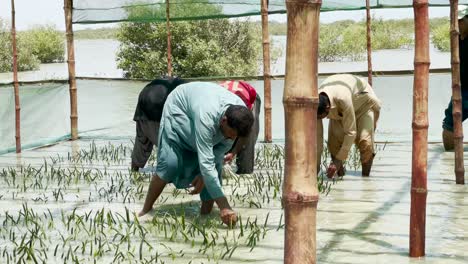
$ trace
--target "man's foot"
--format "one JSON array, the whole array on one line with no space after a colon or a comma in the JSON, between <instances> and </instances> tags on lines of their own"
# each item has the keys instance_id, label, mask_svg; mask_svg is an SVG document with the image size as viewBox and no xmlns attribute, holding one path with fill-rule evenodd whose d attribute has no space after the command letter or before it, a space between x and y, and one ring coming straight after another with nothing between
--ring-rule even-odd
<instances>
[{"instance_id":1,"label":"man's foot","mask_svg":"<svg viewBox=\"0 0 468 264\"><path fill-rule=\"evenodd\" d=\"M375 154L373 154L371 159L367 162L366 163L362 163L362 175L363 177L367 177L370 176L370 173L373 162L374 156L375 158Z\"/></svg>"},{"instance_id":2,"label":"man's foot","mask_svg":"<svg viewBox=\"0 0 468 264\"><path fill-rule=\"evenodd\" d=\"M134 173L135 172L139 171L139 166L135 165L137 164L132 163L131 165L131 169Z\"/></svg>"},{"instance_id":3,"label":"man's foot","mask_svg":"<svg viewBox=\"0 0 468 264\"><path fill-rule=\"evenodd\" d=\"M214 202L214 200L210 200L206 201L202 201L201 209L200 210L200 214L203 215L210 214L213 208Z\"/></svg>"},{"instance_id":4,"label":"man's foot","mask_svg":"<svg viewBox=\"0 0 468 264\"><path fill-rule=\"evenodd\" d=\"M338 170L337 173L338 176L343 177L345 175L346 171L346 170L343 164Z\"/></svg>"},{"instance_id":5,"label":"man's foot","mask_svg":"<svg viewBox=\"0 0 468 264\"><path fill-rule=\"evenodd\" d=\"M145 215L153 209L147 210L143 210L145 209L141 210L138 214L138 217L141 217Z\"/></svg>"},{"instance_id":6,"label":"man's foot","mask_svg":"<svg viewBox=\"0 0 468 264\"><path fill-rule=\"evenodd\" d=\"M454 150L454 134L453 132L446 129L443 129L443 133L442 136L444 148L447 152L448 151Z\"/></svg>"}]
</instances>

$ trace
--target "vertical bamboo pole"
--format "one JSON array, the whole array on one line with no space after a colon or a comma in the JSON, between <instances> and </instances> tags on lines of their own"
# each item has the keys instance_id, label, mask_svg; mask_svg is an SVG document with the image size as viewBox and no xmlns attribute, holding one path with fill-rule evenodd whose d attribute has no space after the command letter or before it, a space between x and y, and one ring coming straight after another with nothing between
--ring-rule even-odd
<instances>
[{"instance_id":1,"label":"vertical bamboo pole","mask_svg":"<svg viewBox=\"0 0 468 264\"><path fill-rule=\"evenodd\" d=\"M17 66L17 54L16 33L15 10L14 0L11 0L12 23L11 28L12 39L13 65L13 81L14 87L15 109L15 135L16 149L16 153L21 153L21 145L20 122L20 105L19 92Z\"/></svg>"},{"instance_id":2,"label":"vertical bamboo pole","mask_svg":"<svg viewBox=\"0 0 468 264\"><path fill-rule=\"evenodd\" d=\"M77 91L75 73L75 65L74 42L72 20L72 16L73 0L64 0L65 23L66 27L67 49L68 63L69 83L70 105L71 109L70 113L71 125L71 139L74 140L78 139L78 125L77 102Z\"/></svg>"},{"instance_id":3,"label":"vertical bamboo pole","mask_svg":"<svg viewBox=\"0 0 468 264\"><path fill-rule=\"evenodd\" d=\"M371 35L371 24L370 5L370 1L366 0L366 15L367 35L367 52L368 72L368 82L372 87L372 57L371 52L372 54Z\"/></svg>"},{"instance_id":4,"label":"vertical bamboo pole","mask_svg":"<svg viewBox=\"0 0 468 264\"><path fill-rule=\"evenodd\" d=\"M451 22L450 29L451 53L452 83L452 102L453 106L452 109L453 113L454 129L455 162L455 166L456 184L464 184L464 172L465 174L464 166L463 137L462 114L462 101L460 79L460 70L459 47L459 38L458 15L458 0L450 0L450 18Z\"/></svg>"},{"instance_id":5,"label":"vertical bamboo pole","mask_svg":"<svg viewBox=\"0 0 468 264\"><path fill-rule=\"evenodd\" d=\"M271 84L270 61L270 42L268 22L268 0L261 0L261 8L262 26L263 60L264 89L264 108L265 116L264 123L265 142L272 142L272 117L271 94Z\"/></svg>"},{"instance_id":6,"label":"vertical bamboo pole","mask_svg":"<svg viewBox=\"0 0 468 264\"><path fill-rule=\"evenodd\" d=\"M166 20L167 40L167 66L168 76L172 76L172 61L171 40L170 21L170 5L169 0L166 0Z\"/></svg>"},{"instance_id":7,"label":"vertical bamboo pole","mask_svg":"<svg viewBox=\"0 0 468 264\"><path fill-rule=\"evenodd\" d=\"M410 223L410 257L420 257L425 255L425 226L426 208L427 186L427 168L428 112L428 86L430 61L429 54L429 30L428 7L428 0L413 0L413 4L415 24L415 47L414 70L413 111L413 119L412 126L413 130L412 161L411 204Z\"/></svg>"},{"instance_id":8,"label":"vertical bamboo pole","mask_svg":"<svg viewBox=\"0 0 468 264\"><path fill-rule=\"evenodd\" d=\"M283 187L283 202L285 210L285 230L284 263L290 264L297 263L316 263L316 212L318 200L316 154L317 142L316 134L317 126L318 89L317 73L318 69L319 18L322 0L286 0L287 14L287 40L285 84L283 102L285 113L285 133L286 137L285 176Z\"/></svg>"}]
</instances>

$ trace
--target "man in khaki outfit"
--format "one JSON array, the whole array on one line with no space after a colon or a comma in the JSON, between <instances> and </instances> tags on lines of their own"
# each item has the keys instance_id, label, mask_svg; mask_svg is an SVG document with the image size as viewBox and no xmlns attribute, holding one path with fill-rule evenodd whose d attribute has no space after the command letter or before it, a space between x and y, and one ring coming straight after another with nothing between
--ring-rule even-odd
<instances>
[{"instance_id":1,"label":"man in khaki outfit","mask_svg":"<svg viewBox=\"0 0 468 264\"><path fill-rule=\"evenodd\" d=\"M374 156L374 134L379 116L381 105L380 101L376 96L372 88L365 79L349 74L337 74L329 77L324 80L319 89L318 125L317 138L318 162L317 166L320 167L320 155L323 149L323 128L322 119L326 117L330 118L328 133L328 147L332 160L327 170L327 177L333 177L336 171L340 176L344 175L343 161L347 159L352 143L356 144L360 152L363 176L369 176Z\"/></svg>"}]
</instances>

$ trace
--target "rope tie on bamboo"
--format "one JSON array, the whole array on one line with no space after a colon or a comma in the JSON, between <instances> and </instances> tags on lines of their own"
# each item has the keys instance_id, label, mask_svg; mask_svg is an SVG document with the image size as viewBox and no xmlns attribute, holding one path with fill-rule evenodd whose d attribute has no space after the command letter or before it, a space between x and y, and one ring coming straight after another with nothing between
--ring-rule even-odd
<instances>
[{"instance_id":1,"label":"rope tie on bamboo","mask_svg":"<svg viewBox=\"0 0 468 264\"><path fill-rule=\"evenodd\" d=\"M416 121L412 122L412 128L415 129L428 129L429 125L428 122L424 121Z\"/></svg>"},{"instance_id":2,"label":"rope tie on bamboo","mask_svg":"<svg viewBox=\"0 0 468 264\"><path fill-rule=\"evenodd\" d=\"M285 105L294 106L308 106L313 107L318 105L319 101L318 97L311 98L301 97L291 97L284 99L283 102Z\"/></svg>"},{"instance_id":3,"label":"rope tie on bamboo","mask_svg":"<svg viewBox=\"0 0 468 264\"><path fill-rule=\"evenodd\" d=\"M428 0L414 0L413 3L413 7L417 7L428 6Z\"/></svg>"},{"instance_id":4,"label":"rope tie on bamboo","mask_svg":"<svg viewBox=\"0 0 468 264\"><path fill-rule=\"evenodd\" d=\"M450 29L450 35L453 36L454 36L454 35L458 37L460 35L459 30L452 29L451 31Z\"/></svg>"},{"instance_id":5,"label":"rope tie on bamboo","mask_svg":"<svg viewBox=\"0 0 468 264\"><path fill-rule=\"evenodd\" d=\"M425 188L419 188L413 187L412 189L411 187L411 192L414 193L423 194L423 193L427 194L427 189Z\"/></svg>"},{"instance_id":6,"label":"rope tie on bamboo","mask_svg":"<svg viewBox=\"0 0 468 264\"><path fill-rule=\"evenodd\" d=\"M301 0L286 0L286 4L290 3L299 4L320 4L320 5L322 4L322 0L305 0L307 1Z\"/></svg>"},{"instance_id":7,"label":"rope tie on bamboo","mask_svg":"<svg viewBox=\"0 0 468 264\"><path fill-rule=\"evenodd\" d=\"M287 195L283 197L283 202L286 203L293 203L308 204L317 205L317 204L319 200L319 195L308 195L303 193L295 192L291 192L293 193L288 193Z\"/></svg>"},{"instance_id":8,"label":"rope tie on bamboo","mask_svg":"<svg viewBox=\"0 0 468 264\"><path fill-rule=\"evenodd\" d=\"M416 66L421 65L425 66L424 65L428 66L430 65L430 61L415 61L414 64Z\"/></svg>"}]
</instances>

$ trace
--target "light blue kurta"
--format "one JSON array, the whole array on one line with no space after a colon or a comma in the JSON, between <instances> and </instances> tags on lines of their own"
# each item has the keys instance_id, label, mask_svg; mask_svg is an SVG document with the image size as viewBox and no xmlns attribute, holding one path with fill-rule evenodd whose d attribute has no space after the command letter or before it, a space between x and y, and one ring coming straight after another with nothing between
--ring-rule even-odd
<instances>
[{"instance_id":1,"label":"light blue kurta","mask_svg":"<svg viewBox=\"0 0 468 264\"><path fill-rule=\"evenodd\" d=\"M220 175L224 154L232 147L233 141L225 138L221 131L220 126L221 119L229 105L245 105L239 97L218 85L213 83L203 82L193 82L178 86L168 97L165 104L160 125L159 136L158 158L156 170L156 174L165 181L174 183L177 188L187 188L194 178L200 174L204 179L205 189L202 193L202 200L215 199L224 196L221 186Z\"/></svg>"}]
</instances>

